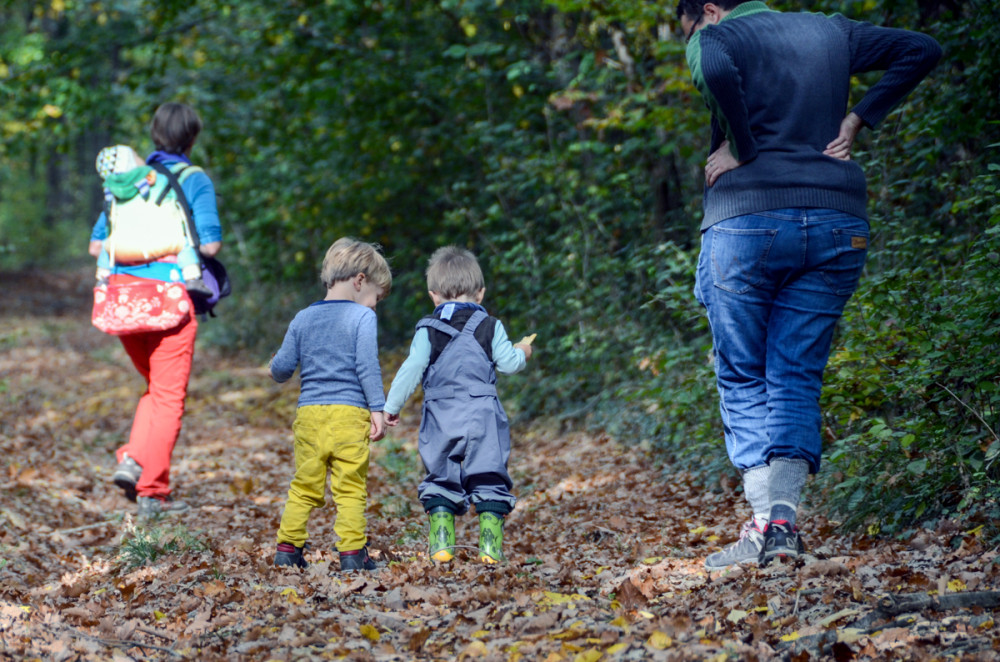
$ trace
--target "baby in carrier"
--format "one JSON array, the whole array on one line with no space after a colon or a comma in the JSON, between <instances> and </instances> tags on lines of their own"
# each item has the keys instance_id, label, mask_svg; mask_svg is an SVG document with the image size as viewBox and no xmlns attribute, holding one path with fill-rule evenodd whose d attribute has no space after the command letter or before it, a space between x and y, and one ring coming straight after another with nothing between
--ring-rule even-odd
<instances>
[{"instance_id":1,"label":"baby in carrier","mask_svg":"<svg viewBox=\"0 0 1000 662\"><path fill-rule=\"evenodd\" d=\"M105 242L97 261L96 278L99 284L106 284L114 263L137 264L152 261L171 253L141 251L142 255L123 255L114 239L116 206L139 195L148 200L158 177L165 176L145 164L133 148L125 145L113 145L100 150L96 160L96 168L104 183L105 210L110 236ZM197 247L195 231L191 219L184 217L185 213L177 216L176 221L181 227L169 228L170 234L178 238L176 260L188 293L210 296L212 292L202 279L201 261ZM157 235L151 227L148 236L152 237Z\"/></svg>"}]
</instances>

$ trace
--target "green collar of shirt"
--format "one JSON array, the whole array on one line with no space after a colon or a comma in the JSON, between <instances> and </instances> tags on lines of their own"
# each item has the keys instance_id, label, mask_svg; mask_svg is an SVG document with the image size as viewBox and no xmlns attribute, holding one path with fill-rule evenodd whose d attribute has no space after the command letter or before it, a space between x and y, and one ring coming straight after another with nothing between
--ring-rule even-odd
<instances>
[{"instance_id":1,"label":"green collar of shirt","mask_svg":"<svg viewBox=\"0 0 1000 662\"><path fill-rule=\"evenodd\" d=\"M743 3L737 6L719 21L724 21L754 14L764 12L774 11L769 8L764 1L755 0Z\"/></svg>"},{"instance_id":2,"label":"green collar of shirt","mask_svg":"<svg viewBox=\"0 0 1000 662\"><path fill-rule=\"evenodd\" d=\"M730 149L734 157L739 158L735 151L735 142L727 120L722 113L720 107L708 88L703 76L701 66L701 47L700 40L703 30L708 30L714 27L710 25L694 33L689 41L686 50L686 55L694 86L698 89L711 113L715 117L730 143ZM774 12L763 1L753 0L738 5L719 21L720 22L764 12Z\"/></svg>"}]
</instances>

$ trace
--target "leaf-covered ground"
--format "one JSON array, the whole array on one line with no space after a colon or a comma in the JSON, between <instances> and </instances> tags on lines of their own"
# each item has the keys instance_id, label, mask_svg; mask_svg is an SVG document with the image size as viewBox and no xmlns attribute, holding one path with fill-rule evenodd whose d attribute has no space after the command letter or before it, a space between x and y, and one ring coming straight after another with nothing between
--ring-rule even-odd
<instances>
[{"instance_id":1,"label":"leaf-covered ground","mask_svg":"<svg viewBox=\"0 0 1000 662\"><path fill-rule=\"evenodd\" d=\"M730 484L713 493L693 488L688 478L658 469L641 452L601 435L560 432L540 424L515 430L512 472L520 502L506 523L506 564L486 568L476 561L477 526L471 516L459 520L459 557L448 566L435 566L425 557L425 519L415 498L420 472L416 451L417 407L404 412L404 423L375 447L370 479L369 545L384 568L371 574L341 574L333 552L333 507L313 513L309 570L272 569L274 538L293 462L289 431L297 389L272 383L261 365L199 352L173 474L178 497L196 507L185 516L137 527L131 505L109 481L114 449L128 432L132 408L143 386L116 340L90 328L87 274L0 273L0 467L0 659L87 660L167 659L352 660L465 659L509 660L998 659L1000 630L995 622L1000 584L998 550L984 549L979 533L948 521L905 542L842 536L817 513L806 513L808 556L805 563L707 574L702 558L733 538L746 512Z\"/></svg>"}]
</instances>

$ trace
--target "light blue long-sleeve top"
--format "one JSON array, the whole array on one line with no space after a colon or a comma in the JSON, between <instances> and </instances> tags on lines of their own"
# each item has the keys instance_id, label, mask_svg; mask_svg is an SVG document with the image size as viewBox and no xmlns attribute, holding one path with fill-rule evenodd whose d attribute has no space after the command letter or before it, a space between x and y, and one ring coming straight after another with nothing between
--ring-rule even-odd
<instances>
[{"instance_id":1,"label":"light blue long-sleeve top","mask_svg":"<svg viewBox=\"0 0 1000 662\"><path fill-rule=\"evenodd\" d=\"M412 339L408 356L393 379L384 409L387 414L398 414L405 403L412 395L420 383L429 364L431 352L431 344L427 328L419 328ZM523 369L527 363L523 350L516 348L510 340L501 321L496 320L491 348L494 364L497 371L506 374L513 374Z\"/></svg>"},{"instance_id":2,"label":"light blue long-sleeve top","mask_svg":"<svg viewBox=\"0 0 1000 662\"><path fill-rule=\"evenodd\" d=\"M271 360L270 369L272 378L279 382L286 382L294 373L297 366L301 366L301 391L297 406L339 404L359 407L382 412L385 402L377 345L377 318L372 310L360 304L346 300L324 300L312 304L298 313L289 325L281 347Z\"/></svg>"}]
</instances>

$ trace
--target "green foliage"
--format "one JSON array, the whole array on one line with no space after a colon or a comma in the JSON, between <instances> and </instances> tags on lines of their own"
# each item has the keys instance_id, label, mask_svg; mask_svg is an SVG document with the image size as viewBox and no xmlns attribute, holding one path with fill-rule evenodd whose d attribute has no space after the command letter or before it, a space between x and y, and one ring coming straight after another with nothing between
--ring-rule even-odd
<instances>
[{"instance_id":1,"label":"green foliage","mask_svg":"<svg viewBox=\"0 0 1000 662\"><path fill-rule=\"evenodd\" d=\"M202 552L210 549L206 543L182 525L167 526L156 524L150 526L136 526L125 535L120 545L118 557L126 570L131 570L146 565L151 565L163 557L191 552Z\"/></svg>"},{"instance_id":2,"label":"green foliage","mask_svg":"<svg viewBox=\"0 0 1000 662\"><path fill-rule=\"evenodd\" d=\"M899 238L886 240L887 251L912 258L873 275L847 312L842 345L832 358L825 392L827 424L842 432L832 446L830 460L836 468L830 486L849 523L893 533L920 520L944 515L994 520L1000 512L1000 435L1000 358L1000 333L995 286L1000 273L1000 207L995 176L989 175L970 181L971 195L962 202L990 201L982 213L988 225L983 232L968 238L947 238L941 235L911 235L903 213L885 218L882 233Z\"/></svg>"}]
</instances>

